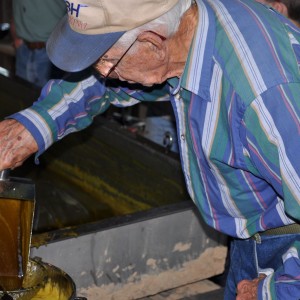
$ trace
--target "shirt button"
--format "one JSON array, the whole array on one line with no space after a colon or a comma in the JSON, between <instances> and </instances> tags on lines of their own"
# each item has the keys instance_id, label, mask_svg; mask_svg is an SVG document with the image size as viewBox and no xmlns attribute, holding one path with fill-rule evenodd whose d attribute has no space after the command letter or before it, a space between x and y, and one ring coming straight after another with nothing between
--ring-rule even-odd
<instances>
[{"instance_id":1,"label":"shirt button","mask_svg":"<svg viewBox=\"0 0 300 300\"><path fill-rule=\"evenodd\" d=\"M180 134L182 135L180 136L183 141L185 141L185 135L184 134Z\"/></svg>"},{"instance_id":2,"label":"shirt button","mask_svg":"<svg viewBox=\"0 0 300 300\"><path fill-rule=\"evenodd\" d=\"M176 94L175 97L176 100L180 100L180 94Z\"/></svg>"},{"instance_id":3,"label":"shirt button","mask_svg":"<svg viewBox=\"0 0 300 300\"><path fill-rule=\"evenodd\" d=\"M243 148L243 155L249 157L250 157L250 154L246 148Z\"/></svg>"}]
</instances>

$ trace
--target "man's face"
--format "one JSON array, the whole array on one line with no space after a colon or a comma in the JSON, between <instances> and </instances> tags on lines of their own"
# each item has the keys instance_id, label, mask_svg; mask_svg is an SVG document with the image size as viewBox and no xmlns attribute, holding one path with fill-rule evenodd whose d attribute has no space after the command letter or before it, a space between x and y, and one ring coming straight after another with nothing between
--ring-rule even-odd
<instances>
[{"instance_id":1,"label":"man's face","mask_svg":"<svg viewBox=\"0 0 300 300\"><path fill-rule=\"evenodd\" d=\"M115 45L104 54L95 65L95 68L102 76L117 79L131 83L138 83L148 87L158 83L161 83L166 80L163 75L162 60L158 58L157 49L152 43L145 40L141 41L137 38L131 46L127 49L121 48Z\"/></svg>"}]
</instances>

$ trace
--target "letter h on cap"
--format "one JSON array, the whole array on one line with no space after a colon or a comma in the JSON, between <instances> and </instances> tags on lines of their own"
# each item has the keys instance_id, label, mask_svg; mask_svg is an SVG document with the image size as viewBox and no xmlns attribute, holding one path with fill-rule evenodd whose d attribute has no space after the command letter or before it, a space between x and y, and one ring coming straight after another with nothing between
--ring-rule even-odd
<instances>
[{"instance_id":1,"label":"letter h on cap","mask_svg":"<svg viewBox=\"0 0 300 300\"><path fill-rule=\"evenodd\" d=\"M88 7L88 5L77 4L77 7L74 7L74 3L69 1L65 1L67 8L67 10L68 14L73 16L73 13L76 12L76 15L74 16L78 17L80 12L81 7Z\"/></svg>"}]
</instances>

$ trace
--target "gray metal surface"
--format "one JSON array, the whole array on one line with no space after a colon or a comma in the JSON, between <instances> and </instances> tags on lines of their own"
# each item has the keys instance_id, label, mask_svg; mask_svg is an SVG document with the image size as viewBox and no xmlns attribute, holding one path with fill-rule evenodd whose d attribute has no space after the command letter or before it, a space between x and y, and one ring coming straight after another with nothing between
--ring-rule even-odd
<instances>
[{"instance_id":1,"label":"gray metal surface","mask_svg":"<svg viewBox=\"0 0 300 300\"><path fill-rule=\"evenodd\" d=\"M205 226L199 218L197 211L192 203L181 203L164 209L158 208L141 214L119 218L119 223L112 226L108 223L101 222L91 228L92 232L80 235L76 237L64 239L66 232L62 236L54 237L54 241L47 245L31 249L31 255L41 257L43 261L48 262L66 271L75 281L79 295L92 299L136 299L213 276L223 272L227 249L225 245L226 238Z\"/></svg>"}]
</instances>

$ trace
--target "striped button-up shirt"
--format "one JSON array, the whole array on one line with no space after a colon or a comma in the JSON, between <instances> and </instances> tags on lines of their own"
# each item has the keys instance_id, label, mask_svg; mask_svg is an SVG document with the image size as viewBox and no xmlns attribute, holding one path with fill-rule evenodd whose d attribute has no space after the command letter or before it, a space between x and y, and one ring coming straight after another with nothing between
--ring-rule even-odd
<instances>
[{"instance_id":1,"label":"striped button-up shirt","mask_svg":"<svg viewBox=\"0 0 300 300\"><path fill-rule=\"evenodd\" d=\"M128 106L144 101L170 100L173 106L176 118L182 165L189 193L207 223L216 229L231 236L245 239L260 231L289 224L300 220L300 160L298 154L300 147L300 79L299 72L300 50L300 33L296 27L284 17L260 4L252 1L219 0L197 1L199 12L199 21L183 74L180 78L172 78L157 89L134 90L123 88L110 87L109 82L92 75L80 81L50 81L44 88L40 97L31 107L12 116L26 126L38 142L40 155L54 142L75 131L80 130L90 125L94 117L107 109L108 105ZM264 287L265 299L270 299L273 289L268 276L268 287ZM299 267L292 270L292 278L300 275ZM294 247L288 257L295 257Z\"/></svg>"}]
</instances>

